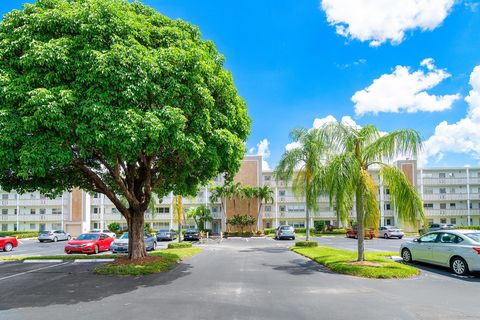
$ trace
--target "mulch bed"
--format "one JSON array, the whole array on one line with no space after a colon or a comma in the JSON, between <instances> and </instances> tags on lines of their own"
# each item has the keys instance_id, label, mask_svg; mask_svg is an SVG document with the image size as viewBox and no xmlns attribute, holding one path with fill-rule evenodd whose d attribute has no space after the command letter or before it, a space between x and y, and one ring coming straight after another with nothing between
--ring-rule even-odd
<instances>
[{"instance_id":1,"label":"mulch bed","mask_svg":"<svg viewBox=\"0 0 480 320\"><path fill-rule=\"evenodd\" d=\"M380 267L384 266L382 264L368 261L352 261L348 263L351 265L365 266L370 267Z\"/></svg>"}]
</instances>

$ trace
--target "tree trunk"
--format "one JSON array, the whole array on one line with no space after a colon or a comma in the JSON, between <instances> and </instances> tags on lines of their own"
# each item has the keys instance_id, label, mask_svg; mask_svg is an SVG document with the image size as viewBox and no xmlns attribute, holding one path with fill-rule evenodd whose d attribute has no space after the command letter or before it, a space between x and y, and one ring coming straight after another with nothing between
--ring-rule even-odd
<instances>
[{"instance_id":1,"label":"tree trunk","mask_svg":"<svg viewBox=\"0 0 480 320\"><path fill-rule=\"evenodd\" d=\"M310 221L309 202L309 184L307 179L306 184L305 196L306 202L306 241L309 241L310 239Z\"/></svg>"},{"instance_id":2,"label":"tree trunk","mask_svg":"<svg viewBox=\"0 0 480 320\"><path fill-rule=\"evenodd\" d=\"M261 201L258 209L257 220L257 230L260 230L261 228L260 220L261 218L261 214L262 204Z\"/></svg>"},{"instance_id":3,"label":"tree trunk","mask_svg":"<svg viewBox=\"0 0 480 320\"><path fill-rule=\"evenodd\" d=\"M356 204L357 222L357 226L358 248L358 256L357 261L364 261L364 214L363 199L362 192L361 188L358 188L356 192Z\"/></svg>"},{"instance_id":4,"label":"tree trunk","mask_svg":"<svg viewBox=\"0 0 480 320\"><path fill-rule=\"evenodd\" d=\"M128 250L128 258L131 260L139 259L147 256L144 241L144 212L135 211L129 208L130 214L130 218L127 220L128 224L129 235Z\"/></svg>"}]
</instances>

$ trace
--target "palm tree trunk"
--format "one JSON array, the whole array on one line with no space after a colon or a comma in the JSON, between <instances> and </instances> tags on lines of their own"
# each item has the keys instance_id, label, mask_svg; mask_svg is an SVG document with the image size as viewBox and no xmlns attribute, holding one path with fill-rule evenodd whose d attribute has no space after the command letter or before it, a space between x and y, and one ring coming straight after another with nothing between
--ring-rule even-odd
<instances>
[{"instance_id":1,"label":"palm tree trunk","mask_svg":"<svg viewBox=\"0 0 480 320\"><path fill-rule=\"evenodd\" d=\"M364 261L364 211L362 191L360 187L359 187L356 192L356 204L357 226L358 248L358 256L357 261Z\"/></svg>"},{"instance_id":2,"label":"palm tree trunk","mask_svg":"<svg viewBox=\"0 0 480 320\"><path fill-rule=\"evenodd\" d=\"M308 204L306 207L306 241L309 241L310 237L310 215L308 207Z\"/></svg>"}]
</instances>

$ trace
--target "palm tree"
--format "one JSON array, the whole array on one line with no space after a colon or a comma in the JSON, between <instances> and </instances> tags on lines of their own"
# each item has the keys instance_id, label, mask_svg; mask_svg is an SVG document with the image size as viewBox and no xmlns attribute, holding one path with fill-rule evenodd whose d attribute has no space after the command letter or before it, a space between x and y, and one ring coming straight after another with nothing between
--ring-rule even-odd
<instances>
[{"instance_id":1,"label":"palm tree","mask_svg":"<svg viewBox=\"0 0 480 320\"><path fill-rule=\"evenodd\" d=\"M206 222L210 222L214 219L213 218L209 209L204 205L200 205L199 207L194 208L190 208L190 209L188 213L188 217L194 220L196 224L200 231L205 231L205 226Z\"/></svg>"},{"instance_id":2,"label":"palm tree","mask_svg":"<svg viewBox=\"0 0 480 320\"><path fill-rule=\"evenodd\" d=\"M262 220L261 213L263 203L273 203L274 201L274 192L270 186L266 185L262 186L255 189L255 195L259 201L259 204L257 216L257 229L259 230L261 227L261 218Z\"/></svg>"},{"instance_id":3,"label":"palm tree","mask_svg":"<svg viewBox=\"0 0 480 320\"><path fill-rule=\"evenodd\" d=\"M240 194L239 195L241 199L247 199L248 201L248 214L250 214L251 204L251 199L257 197L257 190L255 187L247 186L242 186L240 190Z\"/></svg>"},{"instance_id":4,"label":"palm tree","mask_svg":"<svg viewBox=\"0 0 480 320\"><path fill-rule=\"evenodd\" d=\"M237 182L235 183L231 182L226 185L227 194L227 198L233 200L233 209L235 212L236 208L236 199L241 196L242 192L242 188L241 184Z\"/></svg>"},{"instance_id":5,"label":"palm tree","mask_svg":"<svg viewBox=\"0 0 480 320\"><path fill-rule=\"evenodd\" d=\"M392 200L399 219L403 222L416 226L418 214L425 223L421 198L402 170L391 164L398 156L416 156L417 151L421 148L422 140L420 135L417 131L408 129L397 130L382 136L374 125L368 125L362 128L354 127L336 122L325 125L320 130L322 135L333 151L325 167L317 177L318 181L330 195L331 204L335 203L339 221L347 221L350 213L355 204L358 239L358 261L364 261L364 226L378 226L380 216L376 182L368 171L371 166L377 167L379 177L389 187Z\"/></svg>"},{"instance_id":6,"label":"palm tree","mask_svg":"<svg viewBox=\"0 0 480 320\"><path fill-rule=\"evenodd\" d=\"M216 203L214 202L220 201L222 212L223 217L222 220L222 224L226 221L227 217L226 210L226 199L228 195L227 185L223 185L219 186L215 186L211 191L209 199L211 203ZM224 226L221 227L224 228Z\"/></svg>"},{"instance_id":7,"label":"palm tree","mask_svg":"<svg viewBox=\"0 0 480 320\"><path fill-rule=\"evenodd\" d=\"M181 242L182 236L182 219L184 223L185 222L185 218L183 202L183 197L180 195L174 195L173 200L173 214L174 220L177 224L178 230L178 242Z\"/></svg>"},{"instance_id":8,"label":"palm tree","mask_svg":"<svg viewBox=\"0 0 480 320\"><path fill-rule=\"evenodd\" d=\"M314 177L318 176L323 168L322 161L326 151L326 147L323 138L318 129L306 129L301 128L292 130L290 134L291 139L297 144L297 147L286 151L282 156L274 172L275 180L292 181L292 188L296 197L306 196L306 240L308 241L310 237L310 210L318 210L318 199L321 190L319 184L315 182Z\"/></svg>"}]
</instances>

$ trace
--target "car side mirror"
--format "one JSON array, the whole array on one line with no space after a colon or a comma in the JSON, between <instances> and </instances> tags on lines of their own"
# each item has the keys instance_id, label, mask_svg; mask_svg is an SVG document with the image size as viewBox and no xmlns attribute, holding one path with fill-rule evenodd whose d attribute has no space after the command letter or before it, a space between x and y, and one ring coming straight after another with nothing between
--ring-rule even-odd
<instances>
[{"instance_id":1,"label":"car side mirror","mask_svg":"<svg viewBox=\"0 0 480 320\"><path fill-rule=\"evenodd\" d=\"M418 238L413 239L414 242L419 242L420 244L421 240Z\"/></svg>"}]
</instances>

